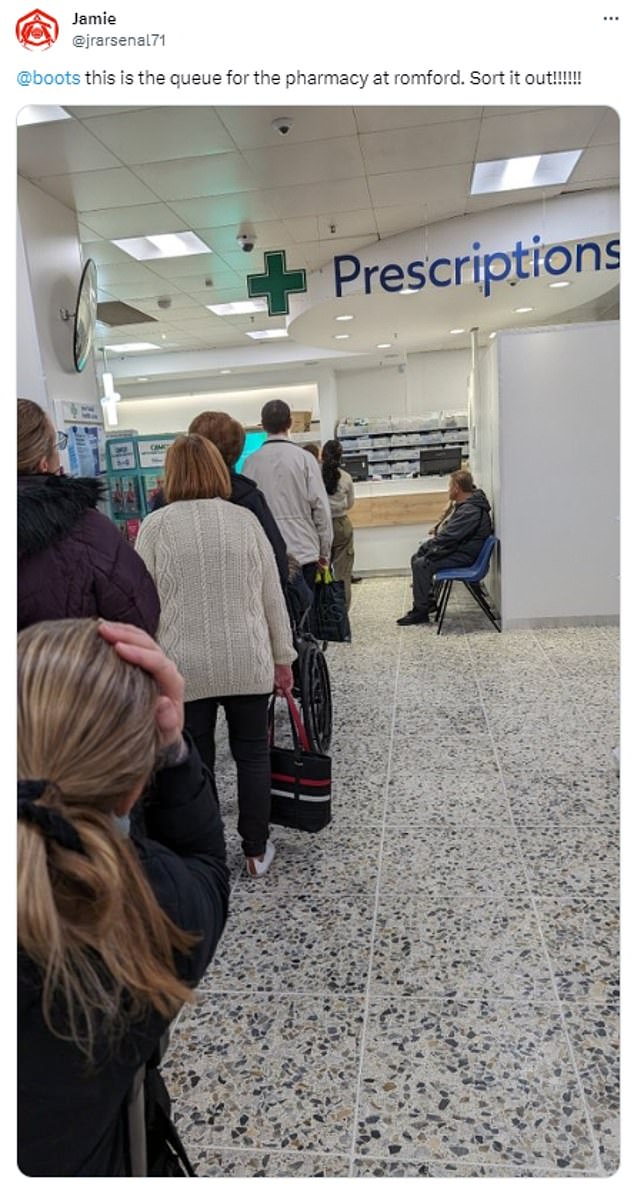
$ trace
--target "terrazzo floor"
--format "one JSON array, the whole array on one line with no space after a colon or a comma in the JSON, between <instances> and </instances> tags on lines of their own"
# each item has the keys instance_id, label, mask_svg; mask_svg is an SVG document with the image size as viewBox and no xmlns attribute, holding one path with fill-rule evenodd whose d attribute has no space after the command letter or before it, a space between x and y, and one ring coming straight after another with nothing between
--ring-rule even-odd
<instances>
[{"instance_id":1,"label":"terrazzo floor","mask_svg":"<svg viewBox=\"0 0 634 1190\"><path fill-rule=\"evenodd\" d=\"M610 755L618 736L618 637L616 628L594 627L496 633L467 595L453 594L442 636L426 625L398 629L394 621L410 605L408 578L367 579L353 588L352 645L330 645L327 655L334 695L333 822L317 836L272 827L278 855L267 877L256 882L244 874L236 829L235 778L225 736L219 731L218 775L232 874L232 900L226 932L193 1007L182 1010L164 1067L178 1127L200 1177L602 1177L619 1166L618 1099L618 780Z\"/></svg>"}]
</instances>

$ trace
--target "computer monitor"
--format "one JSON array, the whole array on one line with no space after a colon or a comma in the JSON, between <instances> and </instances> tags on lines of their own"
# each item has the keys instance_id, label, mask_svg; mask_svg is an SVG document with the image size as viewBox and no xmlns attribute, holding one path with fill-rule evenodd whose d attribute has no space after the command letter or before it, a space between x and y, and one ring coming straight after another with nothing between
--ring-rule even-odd
<instances>
[{"instance_id":1,"label":"computer monitor","mask_svg":"<svg viewBox=\"0 0 634 1190\"><path fill-rule=\"evenodd\" d=\"M367 454L344 454L340 461L340 465L350 475L354 482L368 479L368 458Z\"/></svg>"},{"instance_id":2,"label":"computer monitor","mask_svg":"<svg viewBox=\"0 0 634 1190\"><path fill-rule=\"evenodd\" d=\"M245 461L248 456L260 448L268 436L266 432L257 430L254 431L246 430L244 446L241 454L235 465L235 469L237 473L241 473Z\"/></svg>"},{"instance_id":3,"label":"computer monitor","mask_svg":"<svg viewBox=\"0 0 634 1190\"><path fill-rule=\"evenodd\" d=\"M461 465L462 454L460 446L452 447L427 448L420 451L419 476L446 475L460 469Z\"/></svg>"}]
</instances>

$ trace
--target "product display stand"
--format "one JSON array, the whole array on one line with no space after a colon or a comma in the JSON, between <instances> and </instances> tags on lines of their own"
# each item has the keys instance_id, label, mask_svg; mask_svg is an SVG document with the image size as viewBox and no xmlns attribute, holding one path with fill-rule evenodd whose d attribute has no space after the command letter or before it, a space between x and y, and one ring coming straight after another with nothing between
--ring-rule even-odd
<instances>
[{"instance_id":1,"label":"product display stand","mask_svg":"<svg viewBox=\"0 0 634 1190\"><path fill-rule=\"evenodd\" d=\"M164 468L166 452L176 435L130 435L107 438L106 445L107 477L109 496L109 510L111 518L129 542L134 543L142 520L152 509L152 502L164 484Z\"/></svg>"}]
</instances>

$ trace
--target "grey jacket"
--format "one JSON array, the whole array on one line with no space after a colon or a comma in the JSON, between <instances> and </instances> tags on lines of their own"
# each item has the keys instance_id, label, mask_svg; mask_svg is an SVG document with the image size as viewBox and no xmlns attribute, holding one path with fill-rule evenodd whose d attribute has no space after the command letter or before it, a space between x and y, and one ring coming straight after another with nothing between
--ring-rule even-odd
<instances>
[{"instance_id":1,"label":"grey jacket","mask_svg":"<svg viewBox=\"0 0 634 1190\"><path fill-rule=\"evenodd\" d=\"M284 435L276 435L268 438L261 448L245 459L243 474L255 481L263 493L285 541L288 550L302 565L315 561L320 557L329 558L332 544L332 525L329 501L324 486L319 465L315 458Z\"/></svg>"}]
</instances>

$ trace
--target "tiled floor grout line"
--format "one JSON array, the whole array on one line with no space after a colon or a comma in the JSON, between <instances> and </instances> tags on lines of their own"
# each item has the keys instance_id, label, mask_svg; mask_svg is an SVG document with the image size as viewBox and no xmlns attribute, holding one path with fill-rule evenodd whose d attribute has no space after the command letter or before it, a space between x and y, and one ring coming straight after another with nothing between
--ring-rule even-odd
<instances>
[{"instance_id":1,"label":"tiled floor grout line","mask_svg":"<svg viewBox=\"0 0 634 1190\"><path fill-rule=\"evenodd\" d=\"M390 791L390 784L397 706L398 685L404 637L400 634L394 676L392 716L389 741L379 849L377 867L377 874L373 918L370 939L367 980L366 985L364 1012L359 1051L358 1077L353 1119L352 1123L349 1172L349 1177L354 1177L354 1163L356 1155L356 1141L363 1077L363 1065L368 1027L374 950L379 906L386 818ZM403 615L405 608L408 588L405 584L403 595Z\"/></svg>"},{"instance_id":2,"label":"tiled floor grout line","mask_svg":"<svg viewBox=\"0 0 634 1190\"><path fill-rule=\"evenodd\" d=\"M571 702L575 703L566 689L566 678L560 674L547 651L538 637L537 633L532 630L531 634L538 648L545 657L550 667L555 675L560 686L562 686ZM587 725L589 722L584 705L574 704L576 713L581 715ZM617 661L620 667L620 655ZM618 743L618 739L614 739L614 744Z\"/></svg>"},{"instance_id":3,"label":"tiled floor grout line","mask_svg":"<svg viewBox=\"0 0 634 1190\"><path fill-rule=\"evenodd\" d=\"M466 634L467 643L474 672L474 676L482 709L487 725L502 786L504 791L517 849L529 893L530 900L547 965L559 1015L570 1058L581 1096L586 1121L595 1155L596 1168L599 1173L604 1173L598 1141L592 1122L572 1043L569 1034L551 960L526 863L518 829L515 820L494 735L492 731L477 671L476 659L472 651Z\"/></svg>"}]
</instances>

